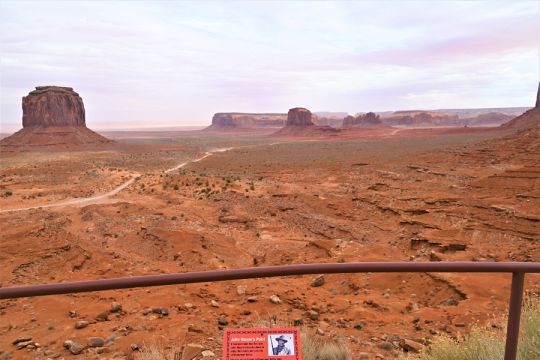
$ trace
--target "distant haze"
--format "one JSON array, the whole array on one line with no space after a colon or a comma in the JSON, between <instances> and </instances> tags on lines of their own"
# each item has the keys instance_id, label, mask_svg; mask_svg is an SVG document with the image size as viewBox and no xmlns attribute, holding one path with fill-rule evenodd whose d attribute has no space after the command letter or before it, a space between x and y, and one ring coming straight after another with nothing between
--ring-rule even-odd
<instances>
[{"instance_id":1,"label":"distant haze","mask_svg":"<svg viewBox=\"0 0 540 360\"><path fill-rule=\"evenodd\" d=\"M192 126L209 124L215 112L259 112L282 113L298 105L316 111L357 113L371 111L454 108L490 108L534 105L539 76L540 20L538 1L453 1L263 2L85 1L1 1L0 6L0 133L21 128L21 98L38 85L72 86L82 97L86 106L87 124L93 129Z\"/></svg>"}]
</instances>

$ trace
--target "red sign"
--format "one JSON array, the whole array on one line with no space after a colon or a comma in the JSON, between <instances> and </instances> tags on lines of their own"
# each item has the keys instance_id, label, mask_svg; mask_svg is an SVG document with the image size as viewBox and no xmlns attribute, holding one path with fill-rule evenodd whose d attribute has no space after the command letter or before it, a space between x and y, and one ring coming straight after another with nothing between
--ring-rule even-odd
<instances>
[{"instance_id":1,"label":"red sign","mask_svg":"<svg viewBox=\"0 0 540 360\"><path fill-rule=\"evenodd\" d=\"M302 360L300 337L300 331L296 328L244 328L242 329L226 329L224 335L223 360L271 360L275 359L294 360Z\"/></svg>"}]
</instances>

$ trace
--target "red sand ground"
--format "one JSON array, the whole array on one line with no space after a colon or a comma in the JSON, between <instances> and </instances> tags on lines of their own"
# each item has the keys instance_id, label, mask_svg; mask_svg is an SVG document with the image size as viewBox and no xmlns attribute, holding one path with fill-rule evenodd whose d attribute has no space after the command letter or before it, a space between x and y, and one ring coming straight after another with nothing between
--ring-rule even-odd
<instances>
[{"instance_id":1,"label":"red sand ground","mask_svg":"<svg viewBox=\"0 0 540 360\"><path fill-rule=\"evenodd\" d=\"M223 136L169 134L155 139L145 136L125 137L119 144L107 149L3 153L0 180L0 286L9 286L135 275L298 263L370 261L540 261L540 128L515 135L482 129L362 129L340 139L277 139L252 133ZM438 334L465 332L476 324L500 324L507 305L510 276L494 274L361 274L326 276L322 287L310 287L313 276L263 279L6 300L0 302L0 350L13 353L13 359L72 357L61 345L67 338L85 344L92 335L109 339L106 347L86 349L80 358L133 358L130 344L158 342L165 344L199 343L220 357L222 331L218 327L218 317L226 317L229 326L252 326L269 319L299 324L322 338L340 340L356 354L364 352L391 360L400 354L399 339L412 339L426 344ZM11 212L5 210L51 204L103 195L131 179L137 179L116 195L74 205ZM30 335L40 348L17 350L10 342L20 336ZM526 287L531 295L540 291L540 277L528 275ZM172 172L164 172L190 159L200 159L207 151L212 154ZM112 301L122 304L122 312L109 313ZM167 316L145 310L156 307L167 308ZM75 329L75 322L85 320L90 324L82 329ZM283 303L271 304L269 296L278 295Z\"/></svg>"}]
</instances>

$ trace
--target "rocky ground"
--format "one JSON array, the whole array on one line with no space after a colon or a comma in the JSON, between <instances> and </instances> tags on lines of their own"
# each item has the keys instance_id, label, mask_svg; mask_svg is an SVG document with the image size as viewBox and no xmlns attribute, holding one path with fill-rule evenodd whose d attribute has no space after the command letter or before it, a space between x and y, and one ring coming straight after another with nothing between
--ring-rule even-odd
<instances>
[{"instance_id":1,"label":"rocky ground","mask_svg":"<svg viewBox=\"0 0 540 360\"><path fill-rule=\"evenodd\" d=\"M0 180L0 287L136 275L300 263L374 261L540 261L540 128L513 135L488 131L431 132L419 130L368 135L365 139L308 141L251 136L182 137L122 139L118 145L105 151L22 153L3 153ZM509 296L510 275L486 274L359 274L289 277L123 290L0 301L0 359L55 358L136 358L142 344L159 343L169 346L191 344L189 351L209 359L221 357L222 328L233 326L256 326L266 320L299 326L323 339L337 339L365 358L391 359L428 344L436 335L466 332L477 323L501 327ZM112 197L88 205L55 207L12 212L6 210L92 196L109 191L136 174L136 181ZM540 293L540 277L528 275L526 286L531 295ZM165 172L183 162L200 158L208 151L211 155L173 171Z\"/></svg>"}]
</instances>

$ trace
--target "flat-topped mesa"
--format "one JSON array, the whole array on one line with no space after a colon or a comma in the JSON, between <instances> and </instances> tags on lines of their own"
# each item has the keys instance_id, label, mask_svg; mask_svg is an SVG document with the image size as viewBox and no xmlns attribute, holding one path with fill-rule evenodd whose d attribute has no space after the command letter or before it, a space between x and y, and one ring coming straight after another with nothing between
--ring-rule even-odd
<instances>
[{"instance_id":1,"label":"flat-topped mesa","mask_svg":"<svg viewBox=\"0 0 540 360\"><path fill-rule=\"evenodd\" d=\"M209 129L238 129L243 128L247 129L270 128L279 128L285 125L287 115L278 113L217 113L213 115L211 127L210 125Z\"/></svg>"},{"instance_id":2,"label":"flat-topped mesa","mask_svg":"<svg viewBox=\"0 0 540 360\"><path fill-rule=\"evenodd\" d=\"M68 126L85 127L85 111L82 98L71 87L49 86L37 86L36 90L32 91L26 96L22 98L23 120L23 128L32 127L63 127Z\"/></svg>"},{"instance_id":3,"label":"flat-topped mesa","mask_svg":"<svg viewBox=\"0 0 540 360\"><path fill-rule=\"evenodd\" d=\"M82 98L71 87L49 86L39 86L22 99L23 117L23 128L10 136L0 140L0 151L38 150L45 148L51 149L58 148L66 148L83 145L101 146L107 144L114 144L114 142L87 128L85 122L85 111Z\"/></svg>"},{"instance_id":4,"label":"flat-topped mesa","mask_svg":"<svg viewBox=\"0 0 540 360\"><path fill-rule=\"evenodd\" d=\"M300 127L309 126L314 126L314 123L312 121L312 114L309 110L305 108L297 107L298 108L293 108L288 111L287 121L286 126L302 126Z\"/></svg>"}]
</instances>

